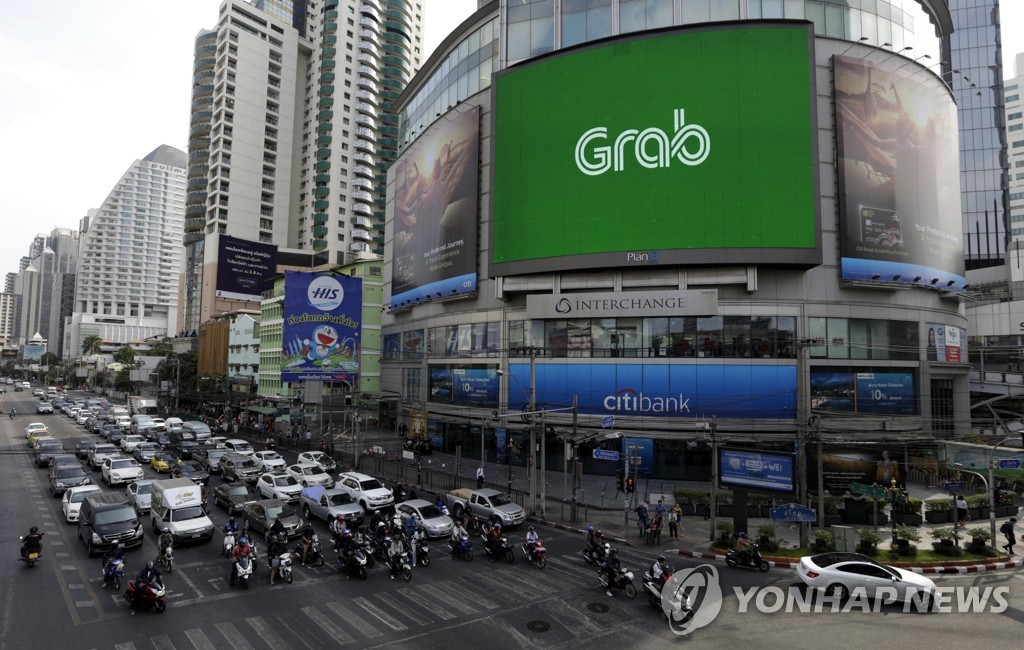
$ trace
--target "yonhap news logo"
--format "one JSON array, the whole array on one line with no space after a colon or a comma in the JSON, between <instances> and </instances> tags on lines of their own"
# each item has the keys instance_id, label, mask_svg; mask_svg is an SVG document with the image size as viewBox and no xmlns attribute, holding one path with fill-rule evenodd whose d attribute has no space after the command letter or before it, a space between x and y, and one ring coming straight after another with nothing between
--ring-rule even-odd
<instances>
[{"instance_id":1,"label":"yonhap news logo","mask_svg":"<svg viewBox=\"0 0 1024 650\"><path fill-rule=\"evenodd\" d=\"M663 586L661 600L663 610L668 620L670 630L676 635L683 636L708 625L716 618L722 609L723 595L719 580L717 569L708 563L693 568L675 572Z\"/></svg>"}]
</instances>

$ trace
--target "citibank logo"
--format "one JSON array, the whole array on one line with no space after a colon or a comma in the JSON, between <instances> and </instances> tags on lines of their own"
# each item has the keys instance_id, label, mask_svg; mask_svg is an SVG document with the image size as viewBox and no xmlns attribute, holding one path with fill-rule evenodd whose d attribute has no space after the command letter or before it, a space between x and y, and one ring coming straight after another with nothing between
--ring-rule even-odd
<instances>
[{"instance_id":1,"label":"citibank logo","mask_svg":"<svg viewBox=\"0 0 1024 650\"><path fill-rule=\"evenodd\" d=\"M685 125L684 109L674 109L674 133L671 138L662 130L656 127L650 127L643 130L628 129L619 134L612 144L608 144L608 128L601 126L589 129L579 139L575 148L575 163L584 174L595 176L611 171L622 171L625 167L625 161L631 147L633 156L640 165L648 169L669 167L673 158L688 166L695 166L704 162L710 153L710 136L704 128L695 124Z\"/></svg>"},{"instance_id":2,"label":"citibank logo","mask_svg":"<svg viewBox=\"0 0 1024 650\"><path fill-rule=\"evenodd\" d=\"M673 397L648 396L631 388L619 389L615 394L606 396L603 401L604 408L609 411L626 413L630 412L647 413L686 413L690 412L688 404L690 398L685 398L683 394Z\"/></svg>"}]
</instances>

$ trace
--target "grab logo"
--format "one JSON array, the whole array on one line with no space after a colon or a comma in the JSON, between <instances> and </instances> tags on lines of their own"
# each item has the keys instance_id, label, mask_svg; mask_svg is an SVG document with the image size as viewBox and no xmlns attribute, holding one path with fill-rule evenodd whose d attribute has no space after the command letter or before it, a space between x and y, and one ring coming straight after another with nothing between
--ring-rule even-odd
<instances>
[{"instance_id":1,"label":"grab logo","mask_svg":"<svg viewBox=\"0 0 1024 650\"><path fill-rule=\"evenodd\" d=\"M710 152L711 143L709 134L703 127L695 124L685 125L684 109L675 109L674 114L674 132L671 138L662 130L656 127L650 127L643 130L628 129L616 136L612 144L608 144L608 127L599 126L589 129L578 140L575 149L575 162L580 171L591 176L597 176L609 171L623 171L630 153L642 167L651 169L669 167L673 158L686 166L698 166L706 160Z\"/></svg>"}]
</instances>

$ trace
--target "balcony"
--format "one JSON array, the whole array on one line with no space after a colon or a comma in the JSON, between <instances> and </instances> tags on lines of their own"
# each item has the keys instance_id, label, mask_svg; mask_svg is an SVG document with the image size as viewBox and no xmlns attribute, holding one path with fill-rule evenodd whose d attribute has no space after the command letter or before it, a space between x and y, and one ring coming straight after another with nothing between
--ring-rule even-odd
<instances>
[{"instance_id":1,"label":"balcony","mask_svg":"<svg viewBox=\"0 0 1024 650\"><path fill-rule=\"evenodd\" d=\"M360 40L357 45L358 49L362 51L362 53L367 53L373 56L379 57L381 56L381 52L378 46L370 42L364 40Z\"/></svg>"},{"instance_id":2,"label":"balcony","mask_svg":"<svg viewBox=\"0 0 1024 650\"><path fill-rule=\"evenodd\" d=\"M323 34L335 34L337 30L337 22L333 21L325 21L323 24Z\"/></svg>"},{"instance_id":3,"label":"balcony","mask_svg":"<svg viewBox=\"0 0 1024 650\"><path fill-rule=\"evenodd\" d=\"M335 80L335 73L331 72L325 72L320 74L320 84L332 84Z\"/></svg>"},{"instance_id":4,"label":"balcony","mask_svg":"<svg viewBox=\"0 0 1024 650\"><path fill-rule=\"evenodd\" d=\"M331 9L333 10L325 11L324 18L326 20L332 20L337 21L339 17L339 11Z\"/></svg>"},{"instance_id":5,"label":"balcony","mask_svg":"<svg viewBox=\"0 0 1024 650\"><path fill-rule=\"evenodd\" d=\"M361 12L367 13L368 8L374 12L379 16L381 12L381 7L378 0L363 0L361 8Z\"/></svg>"},{"instance_id":6,"label":"balcony","mask_svg":"<svg viewBox=\"0 0 1024 650\"><path fill-rule=\"evenodd\" d=\"M193 79L193 83L197 85L207 83L213 83L216 74L215 70L211 69L202 70L194 74Z\"/></svg>"},{"instance_id":7,"label":"balcony","mask_svg":"<svg viewBox=\"0 0 1024 650\"><path fill-rule=\"evenodd\" d=\"M357 55L357 59L360 63L376 69L380 68L379 62L379 58L372 54L362 52Z\"/></svg>"},{"instance_id":8,"label":"balcony","mask_svg":"<svg viewBox=\"0 0 1024 650\"><path fill-rule=\"evenodd\" d=\"M353 144L354 148L360 151L364 151L372 154L376 152L376 149L373 143L366 140L360 139L356 139Z\"/></svg>"},{"instance_id":9,"label":"balcony","mask_svg":"<svg viewBox=\"0 0 1024 650\"><path fill-rule=\"evenodd\" d=\"M205 225L205 217L192 217L185 220L184 230L187 232L199 230L203 229Z\"/></svg>"},{"instance_id":10,"label":"balcony","mask_svg":"<svg viewBox=\"0 0 1024 650\"><path fill-rule=\"evenodd\" d=\"M212 56L203 57L195 59L194 67L194 71L198 72L201 71L214 68L216 63L216 57Z\"/></svg>"},{"instance_id":11,"label":"balcony","mask_svg":"<svg viewBox=\"0 0 1024 650\"><path fill-rule=\"evenodd\" d=\"M362 165L355 165L352 169L353 174L355 174L358 180L359 177L363 177L371 179L373 178L374 174L373 170L369 167Z\"/></svg>"},{"instance_id":12,"label":"balcony","mask_svg":"<svg viewBox=\"0 0 1024 650\"><path fill-rule=\"evenodd\" d=\"M203 177L205 178L209 171L209 165L204 162L196 163L190 166L188 170L188 177Z\"/></svg>"},{"instance_id":13,"label":"balcony","mask_svg":"<svg viewBox=\"0 0 1024 650\"><path fill-rule=\"evenodd\" d=\"M208 123L212 120L213 114L211 110L205 109L193 111L191 118L191 124L194 125L201 123Z\"/></svg>"},{"instance_id":14,"label":"balcony","mask_svg":"<svg viewBox=\"0 0 1024 650\"><path fill-rule=\"evenodd\" d=\"M313 180L317 183L330 183L331 177L329 174L317 174Z\"/></svg>"},{"instance_id":15,"label":"balcony","mask_svg":"<svg viewBox=\"0 0 1024 650\"><path fill-rule=\"evenodd\" d=\"M363 76L359 76L357 80L357 84L359 88L375 93L379 93L379 88L377 84L372 80L368 78Z\"/></svg>"},{"instance_id":16,"label":"balcony","mask_svg":"<svg viewBox=\"0 0 1024 650\"><path fill-rule=\"evenodd\" d=\"M325 225L316 225L312 227L312 233L316 236L321 237L325 237L328 232L328 227Z\"/></svg>"},{"instance_id":17,"label":"balcony","mask_svg":"<svg viewBox=\"0 0 1024 650\"><path fill-rule=\"evenodd\" d=\"M337 36L333 34L329 35L323 36L323 45L327 47L333 46L337 44Z\"/></svg>"},{"instance_id":18,"label":"balcony","mask_svg":"<svg viewBox=\"0 0 1024 650\"><path fill-rule=\"evenodd\" d=\"M370 116L376 118L378 114L376 107L370 104L361 101L356 103L355 107L356 111Z\"/></svg>"},{"instance_id":19,"label":"balcony","mask_svg":"<svg viewBox=\"0 0 1024 650\"><path fill-rule=\"evenodd\" d=\"M208 184L208 179L204 176L196 176L198 177L188 179L186 185L187 191L193 191L204 190Z\"/></svg>"},{"instance_id":20,"label":"balcony","mask_svg":"<svg viewBox=\"0 0 1024 650\"><path fill-rule=\"evenodd\" d=\"M330 196L331 192L329 187L324 186L322 187L315 187L313 191L314 196L318 198L322 198Z\"/></svg>"},{"instance_id":21,"label":"balcony","mask_svg":"<svg viewBox=\"0 0 1024 650\"><path fill-rule=\"evenodd\" d=\"M319 250L323 249L327 247L327 241L322 239L313 239L312 246L314 250Z\"/></svg>"},{"instance_id":22,"label":"balcony","mask_svg":"<svg viewBox=\"0 0 1024 650\"><path fill-rule=\"evenodd\" d=\"M317 200L313 202L313 206L314 210L321 212L326 211L329 207L329 200Z\"/></svg>"},{"instance_id":23,"label":"balcony","mask_svg":"<svg viewBox=\"0 0 1024 650\"><path fill-rule=\"evenodd\" d=\"M193 98L208 95L212 95L214 88L214 84L201 84L193 87L193 91L192 94Z\"/></svg>"},{"instance_id":24,"label":"balcony","mask_svg":"<svg viewBox=\"0 0 1024 650\"><path fill-rule=\"evenodd\" d=\"M208 161L210 150L208 149L199 149L195 150L192 150L189 154L188 160L190 164L201 163L205 163Z\"/></svg>"},{"instance_id":25,"label":"balcony","mask_svg":"<svg viewBox=\"0 0 1024 650\"><path fill-rule=\"evenodd\" d=\"M323 56L332 58L336 56L337 52L336 47L325 47L322 51Z\"/></svg>"},{"instance_id":26,"label":"balcony","mask_svg":"<svg viewBox=\"0 0 1024 650\"><path fill-rule=\"evenodd\" d=\"M201 45L196 48L194 53L195 57L203 57L207 55L216 55L217 47L216 43L211 43L207 44Z\"/></svg>"},{"instance_id":27,"label":"balcony","mask_svg":"<svg viewBox=\"0 0 1024 650\"><path fill-rule=\"evenodd\" d=\"M379 77L378 73L376 69L366 65L360 65L357 69L358 74L369 78L375 81L379 81Z\"/></svg>"},{"instance_id":28,"label":"balcony","mask_svg":"<svg viewBox=\"0 0 1024 650\"><path fill-rule=\"evenodd\" d=\"M378 32L374 29L360 29L359 34L360 39L362 39L379 47L380 45L380 41Z\"/></svg>"},{"instance_id":29,"label":"balcony","mask_svg":"<svg viewBox=\"0 0 1024 650\"><path fill-rule=\"evenodd\" d=\"M319 100L318 107L321 109L329 109L333 107L334 103L333 98L327 97L323 97Z\"/></svg>"},{"instance_id":30,"label":"balcony","mask_svg":"<svg viewBox=\"0 0 1024 650\"><path fill-rule=\"evenodd\" d=\"M321 161L327 159L331 157L332 153L331 149L325 148L321 148L316 151L316 158Z\"/></svg>"},{"instance_id":31,"label":"balcony","mask_svg":"<svg viewBox=\"0 0 1024 650\"><path fill-rule=\"evenodd\" d=\"M373 237L371 233L361 229L357 228L352 228L350 231L350 237L354 240L367 242L371 242Z\"/></svg>"},{"instance_id":32,"label":"balcony","mask_svg":"<svg viewBox=\"0 0 1024 650\"><path fill-rule=\"evenodd\" d=\"M336 65L336 61L332 59L323 59L321 62L321 70L331 70L335 69Z\"/></svg>"},{"instance_id":33,"label":"balcony","mask_svg":"<svg viewBox=\"0 0 1024 650\"><path fill-rule=\"evenodd\" d=\"M195 231L185 232L183 236L183 245L187 246L198 242L204 240L204 234L201 230L199 231Z\"/></svg>"},{"instance_id":34,"label":"balcony","mask_svg":"<svg viewBox=\"0 0 1024 650\"><path fill-rule=\"evenodd\" d=\"M372 194L368 192L360 190L354 190L351 194L354 201L374 202L374 198Z\"/></svg>"},{"instance_id":35,"label":"balcony","mask_svg":"<svg viewBox=\"0 0 1024 650\"><path fill-rule=\"evenodd\" d=\"M208 197L207 191L195 191L189 192L186 196L186 204L205 204Z\"/></svg>"},{"instance_id":36,"label":"balcony","mask_svg":"<svg viewBox=\"0 0 1024 650\"><path fill-rule=\"evenodd\" d=\"M356 92L356 96L357 100L361 100L372 104L375 106L379 105L379 99L377 95L368 91L364 90L360 90Z\"/></svg>"},{"instance_id":37,"label":"balcony","mask_svg":"<svg viewBox=\"0 0 1024 650\"><path fill-rule=\"evenodd\" d=\"M322 123L325 122L331 122L333 119L333 111L329 110L321 110L317 115L317 120Z\"/></svg>"},{"instance_id":38,"label":"balcony","mask_svg":"<svg viewBox=\"0 0 1024 650\"><path fill-rule=\"evenodd\" d=\"M353 160L369 165L375 165L376 161L373 156L367 155L369 154L359 152L355 152L352 157Z\"/></svg>"},{"instance_id":39,"label":"balcony","mask_svg":"<svg viewBox=\"0 0 1024 650\"><path fill-rule=\"evenodd\" d=\"M352 222L353 225L366 230L373 230L373 224L370 219L365 217L357 216L358 217L353 217Z\"/></svg>"},{"instance_id":40,"label":"balcony","mask_svg":"<svg viewBox=\"0 0 1024 650\"><path fill-rule=\"evenodd\" d=\"M373 213L372 207L364 203L355 202L352 207L353 212L368 215L372 215Z\"/></svg>"},{"instance_id":41,"label":"balcony","mask_svg":"<svg viewBox=\"0 0 1024 650\"><path fill-rule=\"evenodd\" d=\"M350 182L352 186L363 189L367 191L374 191L375 184L370 178L356 177L352 178Z\"/></svg>"},{"instance_id":42,"label":"balcony","mask_svg":"<svg viewBox=\"0 0 1024 650\"><path fill-rule=\"evenodd\" d=\"M369 244L364 242L352 242L349 246L349 253L367 253L372 252Z\"/></svg>"},{"instance_id":43,"label":"balcony","mask_svg":"<svg viewBox=\"0 0 1024 650\"><path fill-rule=\"evenodd\" d=\"M321 96L330 96L334 94L335 90L335 85L321 85L319 88Z\"/></svg>"},{"instance_id":44,"label":"balcony","mask_svg":"<svg viewBox=\"0 0 1024 650\"><path fill-rule=\"evenodd\" d=\"M322 212L318 212L313 214L313 220L315 224L322 224L327 223L329 217L326 213Z\"/></svg>"},{"instance_id":45,"label":"balcony","mask_svg":"<svg viewBox=\"0 0 1024 650\"><path fill-rule=\"evenodd\" d=\"M360 17L359 22L360 27L375 31L379 33L380 29L380 25L379 20L370 17L366 15Z\"/></svg>"},{"instance_id":46,"label":"balcony","mask_svg":"<svg viewBox=\"0 0 1024 650\"><path fill-rule=\"evenodd\" d=\"M315 163L314 168L317 171L328 171L331 169L331 165L330 161L321 161Z\"/></svg>"},{"instance_id":47,"label":"balcony","mask_svg":"<svg viewBox=\"0 0 1024 650\"><path fill-rule=\"evenodd\" d=\"M354 119L358 124L363 125L369 128L373 129L377 129L377 121L375 118L368 115L361 114L357 114Z\"/></svg>"},{"instance_id":48,"label":"balcony","mask_svg":"<svg viewBox=\"0 0 1024 650\"><path fill-rule=\"evenodd\" d=\"M190 138L195 137L199 137L204 136L210 134L211 126L208 122L206 123L197 124L190 129Z\"/></svg>"},{"instance_id":49,"label":"balcony","mask_svg":"<svg viewBox=\"0 0 1024 650\"><path fill-rule=\"evenodd\" d=\"M317 126L317 132L323 134L330 133L333 129L333 124L330 122L320 122Z\"/></svg>"},{"instance_id":50,"label":"balcony","mask_svg":"<svg viewBox=\"0 0 1024 650\"><path fill-rule=\"evenodd\" d=\"M332 145L332 136L328 135L320 135L316 140L316 144L320 147L326 147Z\"/></svg>"},{"instance_id":51,"label":"balcony","mask_svg":"<svg viewBox=\"0 0 1024 650\"><path fill-rule=\"evenodd\" d=\"M205 215L207 207L205 204L194 204L190 205L187 205L185 209L185 214L186 218L192 217L203 216Z\"/></svg>"}]
</instances>

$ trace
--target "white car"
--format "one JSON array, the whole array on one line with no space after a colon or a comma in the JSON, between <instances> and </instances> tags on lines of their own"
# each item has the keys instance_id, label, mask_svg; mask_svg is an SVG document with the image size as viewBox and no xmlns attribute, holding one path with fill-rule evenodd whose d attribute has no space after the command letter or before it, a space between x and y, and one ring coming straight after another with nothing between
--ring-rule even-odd
<instances>
[{"instance_id":1,"label":"white car","mask_svg":"<svg viewBox=\"0 0 1024 650\"><path fill-rule=\"evenodd\" d=\"M225 444L228 439L223 436L212 436L204 441L203 440L203 444L209 447L220 448L226 448Z\"/></svg>"},{"instance_id":2,"label":"white car","mask_svg":"<svg viewBox=\"0 0 1024 650\"><path fill-rule=\"evenodd\" d=\"M278 499L293 503L298 501L303 487L294 477L286 473L278 471L265 473L257 480L257 490L264 498L271 499Z\"/></svg>"},{"instance_id":3,"label":"white car","mask_svg":"<svg viewBox=\"0 0 1024 650\"><path fill-rule=\"evenodd\" d=\"M153 479L148 479L133 482L126 488L126 495L128 499L132 504L137 514L143 514L151 511L151 499Z\"/></svg>"},{"instance_id":4,"label":"white car","mask_svg":"<svg viewBox=\"0 0 1024 650\"><path fill-rule=\"evenodd\" d=\"M162 418L156 417L151 418L152 425L156 430L161 431L165 431L166 427L165 420Z\"/></svg>"},{"instance_id":5,"label":"white car","mask_svg":"<svg viewBox=\"0 0 1024 650\"><path fill-rule=\"evenodd\" d=\"M285 468L287 464L283 457L275 451L269 450L259 451L254 454L254 458L264 471L269 472Z\"/></svg>"},{"instance_id":6,"label":"white car","mask_svg":"<svg viewBox=\"0 0 1024 650\"><path fill-rule=\"evenodd\" d=\"M74 405L70 405L65 409L65 413L69 418L73 419L77 419L77 415L81 408Z\"/></svg>"},{"instance_id":7,"label":"white car","mask_svg":"<svg viewBox=\"0 0 1024 650\"><path fill-rule=\"evenodd\" d=\"M142 467L134 458L116 457L108 457L103 460L101 471L102 479L110 486L127 483L144 479L144 473Z\"/></svg>"},{"instance_id":8,"label":"white car","mask_svg":"<svg viewBox=\"0 0 1024 650\"><path fill-rule=\"evenodd\" d=\"M348 493L366 512L377 510L391 506L394 502L394 497L392 491L384 486L378 479L362 473L350 472L339 475L337 485L341 489Z\"/></svg>"},{"instance_id":9,"label":"white car","mask_svg":"<svg viewBox=\"0 0 1024 650\"><path fill-rule=\"evenodd\" d=\"M895 589L896 599L907 602L916 598L930 606L936 590L935 583L925 576L898 568L880 564L866 555L842 552L830 552L812 556L801 557L797 570L802 581L810 587L822 590L828 595L842 601L858 590L865 598L872 599L879 595L892 601L891 590ZM878 591L884 587L885 591Z\"/></svg>"},{"instance_id":10,"label":"white car","mask_svg":"<svg viewBox=\"0 0 1024 650\"><path fill-rule=\"evenodd\" d=\"M120 442L121 449L127 453L132 453L139 444L146 442L146 438L141 435L126 435Z\"/></svg>"},{"instance_id":11,"label":"white car","mask_svg":"<svg viewBox=\"0 0 1024 650\"><path fill-rule=\"evenodd\" d=\"M230 452L238 453L244 455L252 455L255 453L253 447L248 441L240 439L229 439L224 442L224 447Z\"/></svg>"},{"instance_id":12,"label":"white car","mask_svg":"<svg viewBox=\"0 0 1024 650\"><path fill-rule=\"evenodd\" d=\"M330 488L334 486L334 480L318 465L310 463L301 463L288 466L286 472L296 480L302 487L319 486Z\"/></svg>"},{"instance_id":13,"label":"white car","mask_svg":"<svg viewBox=\"0 0 1024 650\"><path fill-rule=\"evenodd\" d=\"M126 432L130 431L131 425L131 417L124 415L115 417L114 424L117 425L122 431Z\"/></svg>"},{"instance_id":14,"label":"white car","mask_svg":"<svg viewBox=\"0 0 1024 650\"><path fill-rule=\"evenodd\" d=\"M80 409L75 415L75 419L78 424L84 425L87 420L94 415L87 409Z\"/></svg>"},{"instance_id":15,"label":"white car","mask_svg":"<svg viewBox=\"0 0 1024 650\"><path fill-rule=\"evenodd\" d=\"M308 451L298 454L297 462L302 463L311 463L316 464L329 473L337 471L337 464L332 458L322 451Z\"/></svg>"},{"instance_id":16,"label":"white car","mask_svg":"<svg viewBox=\"0 0 1024 650\"><path fill-rule=\"evenodd\" d=\"M25 427L25 435L26 439L31 437L37 432L44 432L48 431L48 426L43 423L35 422L37 423L31 423Z\"/></svg>"},{"instance_id":17,"label":"white car","mask_svg":"<svg viewBox=\"0 0 1024 650\"><path fill-rule=\"evenodd\" d=\"M67 523L74 523L78 521L82 503L88 494L95 494L102 493L102 489L95 485L87 485L69 488L64 494L62 500L62 510Z\"/></svg>"}]
</instances>

